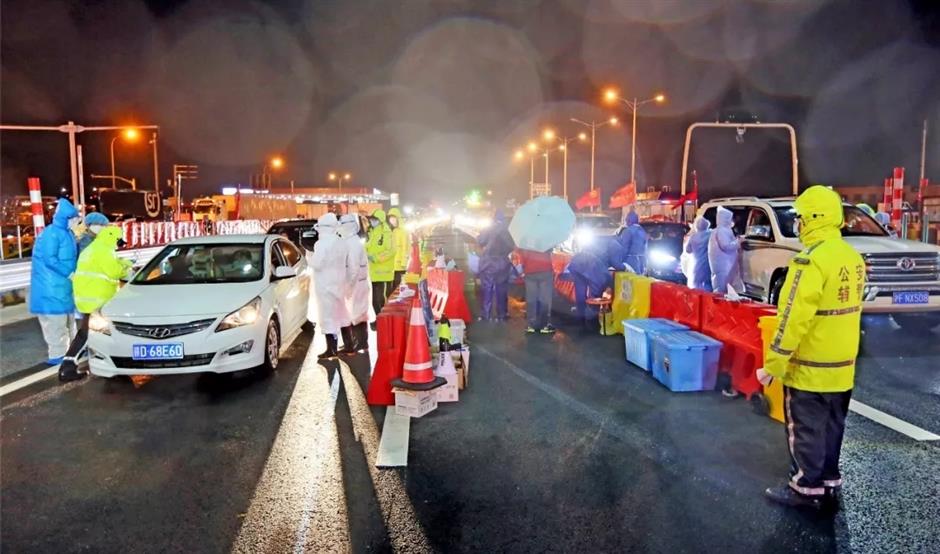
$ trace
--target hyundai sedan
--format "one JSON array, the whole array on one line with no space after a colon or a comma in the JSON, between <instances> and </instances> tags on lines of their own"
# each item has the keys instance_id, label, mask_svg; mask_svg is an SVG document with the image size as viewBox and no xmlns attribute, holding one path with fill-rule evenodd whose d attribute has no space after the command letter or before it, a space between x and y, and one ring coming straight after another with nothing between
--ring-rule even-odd
<instances>
[{"instance_id":1,"label":"hyundai sedan","mask_svg":"<svg viewBox=\"0 0 940 554\"><path fill-rule=\"evenodd\" d=\"M304 256L296 246L280 237L268 235L231 235L183 239L169 244L133 277L101 311L90 316L88 345L90 372L101 377L144 374L157 375L209 372L226 373L257 367L276 369L280 355L301 332L306 322L310 280Z\"/></svg>"}]
</instances>

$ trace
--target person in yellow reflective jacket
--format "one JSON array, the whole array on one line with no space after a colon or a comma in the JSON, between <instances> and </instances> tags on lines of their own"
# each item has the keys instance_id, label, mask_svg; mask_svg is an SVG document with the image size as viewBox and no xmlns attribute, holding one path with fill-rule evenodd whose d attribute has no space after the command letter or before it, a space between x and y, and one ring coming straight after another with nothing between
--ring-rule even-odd
<instances>
[{"instance_id":1,"label":"person in yellow reflective jacket","mask_svg":"<svg viewBox=\"0 0 940 554\"><path fill-rule=\"evenodd\" d=\"M391 291L391 284L394 278L395 264L395 247L392 231L388 225L385 212L380 209L373 212L369 219L370 226L366 246L366 252L368 257L370 278L372 285L372 303L376 316L380 313Z\"/></svg>"},{"instance_id":2,"label":"person in yellow reflective jacket","mask_svg":"<svg viewBox=\"0 0 940 554\"><path fill-rule=\"evenodd\" d=\"M410 253L410 238L409 234L405 228L405 222L398 207L392 207L388 213L388 224L392 231L395 252L394 275L393 281L391 286L393 290L397 289L407 269Z\"/></svg>"},{"instance_id":3,"label":"person in yellow reflective jacket","mask_svg":"<svg viewBox=\"0 0 940 554\"><path fill-rule=\"evenodd\" d=\"M131 262L118 257L116 252L118 245L122 238L122 230L115 226L108 226L103 228L79 256L76 269L72 278L73 295L77 310L83 315L76 335L72 341L59 369L59 380L63 382L81 379L86 375L78 371L77 358L85 346L88 334L89 321L91 314L97 311L115 295L119 287L120 279L126 276L131 266Z\"/></svg>"},{"instance_id":4,"label":"person in yellow reflective jacket","mask_svg":"<svg viewBox=\"0 0 940 554\"><path fill-rule=\"evenodd\" d=\"M839 195L829 188L817 185L803 192L794 203L800 239L806 249L791 259L778 304L778 326L766 356L764 367L757 371L757 378L766 385L774 378L782 380L784 388L784 408L791 461L791 473L787 486L767 489L766 494L771 500L785 505L817 508L837 506L842 480L839 468L839 459L847 412L852 391L860 336L861 305L864 291L866 271L863 259L842 237L840 230L844 224L843 206Z\"/></svg>"}]
</instances>

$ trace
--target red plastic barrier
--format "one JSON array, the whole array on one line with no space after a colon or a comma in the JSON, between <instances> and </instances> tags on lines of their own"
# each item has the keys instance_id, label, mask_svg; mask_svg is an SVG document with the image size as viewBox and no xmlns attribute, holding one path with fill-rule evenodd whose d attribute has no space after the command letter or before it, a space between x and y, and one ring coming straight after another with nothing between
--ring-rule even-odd
<instances>
[{"instance_id":1,"label":"red plastic barrier","mask_svg":"<svg viewBox=\"0 0 940 554\"><path fill-rule=\"evenodd\" d=\"M702 332L724 343L718 370L730 374L734 389L750 398L755 392L759 392L762 388L755 375L756 369L763 366L763 346L759 320L760 316L776 316L776 309L773 305L747 301L729 301L718 295L711 294L702 296Z\"/></svg>"},{"instance_id":2,"label":"red plastic barrier","mask_svg":"<svg viewBox=\"0 0 940 554\"><path fill-rule=\"evenodd\" d=\"M431 311L435 319L439 319L445 312L445 308L448 302L449 288L448 272L444 269L436 268L428 269L428 277L427 277L429 297Z\"/></svg>"},{"instance_id":3,"label":"red plastic barrier","mask_svg":"<svg viewBox=\"0 0 940 554\"><path fill-rule=\"evenodd\" d=\"M446 303L444 309L444 313L450 321L457 319L463 320L468 325L471 321L472 316L464 294L464 272L460 271L447 271L448 287L448 293Z\"/></svg>"},{"instance_id":4,"label":"red plastic barrier","mask_svg":"<svg viewBox=\"0 0 940 554\"><path fill-rule=\"evenodd\" d=\"M677 284L659 281L654 281L651 286L651 300L649 317L670 319L698 331L702 330L702 306L703 298L707 293Z\"/></svg>"},{"instance_id":5,"label":"red plastic barrier","mask_svg":"<svg viewBox=\"0 0 940 554\"><path fill-rule=\"evenodd\" d=\"M410 304L406 302L401 302L394 296L384 307L376 319L377 345L377 361L368 385L366 396L369 405L393 405L395 401L392 391L391 381L402 377L410 309Z\"/></svg>"},{"instance_id":6,"label":"red plastic barrier","mask_svg":"<svg viewBox=\"0 0 940 554\"><path fill-rule=\"evenodd\" d=\"M564 297L574 304L575 301L575 290L573 282L560 279L559 275L564 272L570 262L572 255L565 253L552 253L552 261L554 277L554 285L556 290Z\"/></svg>"}]
</instances>

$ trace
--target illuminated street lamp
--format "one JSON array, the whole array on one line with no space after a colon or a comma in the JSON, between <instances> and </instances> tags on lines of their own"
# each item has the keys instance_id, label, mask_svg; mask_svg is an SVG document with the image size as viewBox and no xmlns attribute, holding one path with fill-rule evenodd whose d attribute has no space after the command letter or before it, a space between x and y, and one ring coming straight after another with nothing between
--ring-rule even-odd
<instances>
[{"instance_id":1,"label":"illuminated street lamp","mask_svg":"<svg viewBox=\"0 0 940 554\"><path fill-rule=\"evenodd\" d=\"M351 178L351 174L347 172L341 175L335 172L331 172L328 174L328 178L331 182L334 181L338 181L338 190L342 190L344 180L348 184Z\"/></svg>"},{"instance_id":2,"label":"illuminated street lamp","mask_svg":"<svg viewBox=\"0 0 940 554\"><path fill-rule=\"evenodd\" d=\"M636 97L631 100L621 97L618 91L612 88L607 88L604 93L604 98L607 103L611 104L616 102L620 102L629 108L632 113L633 125L632 123L631 158L631 167L630 182L635 184L635 166L637 117L638 107L648 103L654 103L662 104L666 99L665 95L661 93L644 100L638 100Z\"/></svg>"},{"instance_id":3,"label":"illuminated street lamp","mask_svg":"<svg viewBox=\"0 0 940 554\"><path fill-rule=\"evenodd\" d=\"M273 169L281 169L284 165L284 161L281 157L277 156L271 159L270 164Z\"/></svg>"},{"instance_id":4,"label":"illuminated street lamp","mask_svg":"<svg viewBox=\"0 0 940 554\"><path fill-rule=\"evenodd\" d=\"M617 117L612 117L607 120L598 122L593 120L589 123L575 118L571 118L571 121L580 125L590 128L591 132L590 138L591 146L590 183L590 190L593 191L595 187L594 183L595 167L595 143L596 131L597 129L606 125L616 125L618 121ZM587 133L581 133L578 137L582 140L587 140Z\"/></svg>"},{"instance_id":5,"label":"illuminated street lamp","mask_svg":"<svg viewBox=\"0 0 940 554\"><path fill-rule=\"evenodd\" d=\"M112 189L116 189L116 170L115 166L114 143L120 137L129 142L135 142L139 136L139 132L134 128L127 128L113 138L110 142L111 178L112 176Z\"/></svg>"}]
</instances>

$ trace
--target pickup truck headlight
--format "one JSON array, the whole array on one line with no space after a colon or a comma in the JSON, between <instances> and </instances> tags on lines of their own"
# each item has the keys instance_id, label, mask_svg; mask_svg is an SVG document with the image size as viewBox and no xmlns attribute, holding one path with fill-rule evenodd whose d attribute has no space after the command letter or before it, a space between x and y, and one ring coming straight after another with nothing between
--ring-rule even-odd
<instances>
[{"instance_id":1,"label":"pickup truck headlight","mask_svg":"<svg viewBox=\"0 0 940 554\"><path fill-rule=\"evenodd\" d=\"M99 313L93 313L89 315L89 331L100 333L111 336L111 321Z\"/></svg>"},{"instance_id":2,"label":"pickup truck headlight","mask_svg":"<svg viewBox=\"0 0 940 554\"><path fill-rule=\"evenodd\" d=\"M219 324L216 329L217 332L252 324L256 322L260 314L261 305L261 301L260 297L256 297L245 305L234 312L227 315Z\"/></svg>"}]
</instances>

